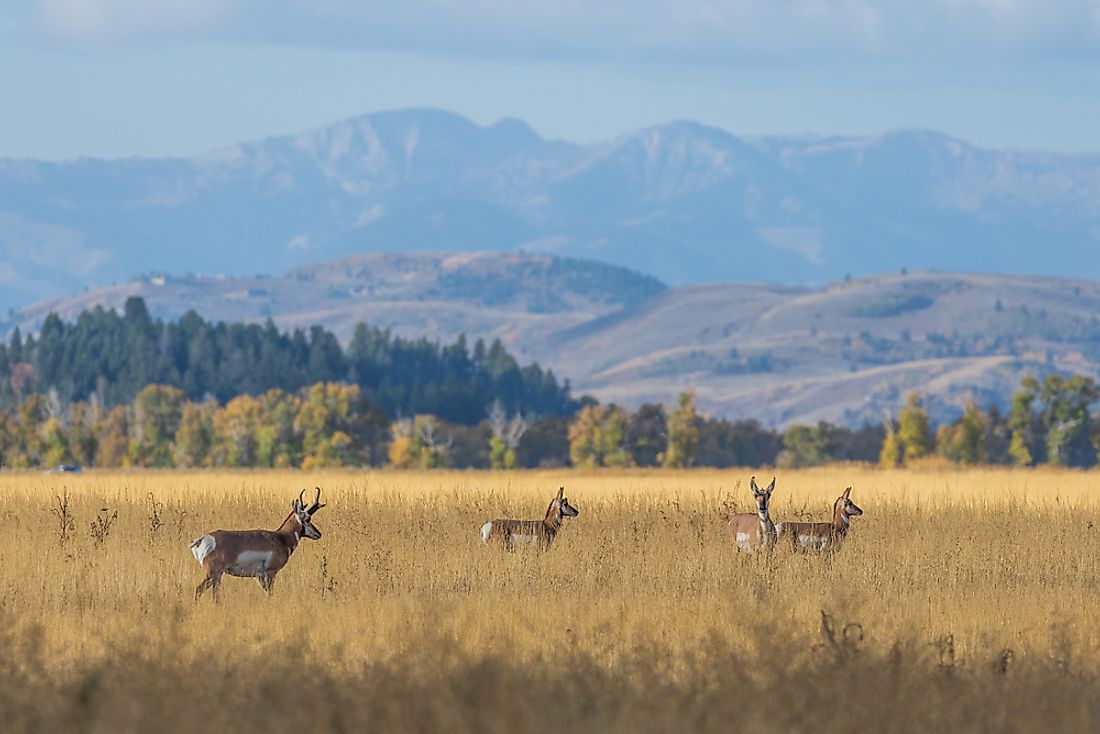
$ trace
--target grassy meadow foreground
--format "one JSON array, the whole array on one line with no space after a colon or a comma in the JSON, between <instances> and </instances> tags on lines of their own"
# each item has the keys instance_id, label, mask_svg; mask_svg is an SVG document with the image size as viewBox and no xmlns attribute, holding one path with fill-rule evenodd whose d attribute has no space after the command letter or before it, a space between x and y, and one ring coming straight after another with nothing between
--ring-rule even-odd
<instances>
[{"instance_id":1,"label":"grassy meadow foreground","mask_svg":"<svg viewBox=\"0 0 1100 734\"><path fill-rule=\"evenodd\" d=\"M1100 625L1096 620L1100 573L1100 474L1056 470L895 471L838 467L780 473L772 504L774 519L826 519L833 501L848 484L863 512L835 558L793 554L782 547L769 556L739 557L730 544L725 522L732 510L749 510L748 470L633 473L300 472L0 474L9 520L0 541L0 713L4 731L272 731L760 731L1095 730L1100 723ZM191 598L203 573L187 548L189 540L211 529L276 528L301 488L322 486L327 507L314 518L324 537L302 542L268 599L253 579L224 578L219 603ZM551 551L505 553L482 546L477 529L487 518L541 517L559 483L581 515L567 523ZM68 495L67 513L55 497Z\"/></svg>"}]
</instances>

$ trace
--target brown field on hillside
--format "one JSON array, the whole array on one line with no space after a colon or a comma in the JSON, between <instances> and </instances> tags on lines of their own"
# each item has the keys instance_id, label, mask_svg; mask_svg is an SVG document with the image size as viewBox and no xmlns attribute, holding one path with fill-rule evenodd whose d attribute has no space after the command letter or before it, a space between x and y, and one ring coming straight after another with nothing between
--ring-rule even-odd
<instances>
[{"instance_id":1,"label":"brown field on hillside","mask_svg":"<svg viewBox=\"0 0 1100 734\"><path fill-rule=\"evenodd\" d=\"M847 466L779 473L771 511L775 519L823 518L846 485L864 512L835 557L795 555L781 548L767 557L735 554L725 528L730 511L749 508L748 471L471 473L327 472L0 474L8 515L0 542L0 709L4 731L301 731L760 731L1095 730L1100 723L1100 625L1096 620L1100 563L1100 473L1048 470L882 471ZM268 599L253 580L225 577L219 603L191 598L202 572L186 546L209 529L276 528L301 488L322 486L328 506L315 517L324 538L302 543ZM559 483L581 515L566 525L552 551L506 553L482 546L477 528L492 517L541 517ZM72 524L63 531L56 498L67 493Z\"/></svg>"}]
</instances>

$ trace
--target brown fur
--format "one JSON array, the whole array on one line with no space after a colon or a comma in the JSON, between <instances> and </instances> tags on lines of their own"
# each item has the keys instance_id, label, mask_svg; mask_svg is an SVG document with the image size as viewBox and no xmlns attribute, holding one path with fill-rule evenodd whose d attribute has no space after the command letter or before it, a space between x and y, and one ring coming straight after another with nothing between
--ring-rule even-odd
<instances>
[{"instance_id":1,"label":"brown fur","mask_svg":"<svg viewBox=\"0 0 1100 734\"><path fill-rule=\"evenodd\" d=\"M729 530L732 542L740 551L751 553L758 549L771 549L775 544L777 537L776 528L770 517L770 497L775 485L775 478L764 491L758 487L753 476L749 481L757 508L757 513L740 513L732 515L729 521ZM749 535L748 541L743 543L738 541L738 534Z\"/></svg>"},{"instance_id":2,"label":"brown fur","mask_svg":"<svg viewBox=\"0 0 1100 734\"><path fill-rule=\"evenodd\" d=\"M214 541L214 549L200 561L206 575L196 588L195 595L197 600L207 588L211 588L216 600L223 573L233 576L255 576L265 592L272 593L276 575L287 563L303 537L309 537L305 523L316 536L310 539L319 539L321 534L312 523L312 514L324 506L319 503L320 491L318 487L317 498L308 510L301 501L301 497L292 504L292 511L276 530L249 530L243 531L217 530L196 538L191 544L192 550L201 545L209 535ZM235 568L240 554L245 552L270 553L270 559L263 565L261 574L241 573Z\"/></svg>"},{"instance_id":3,"label":"brown fur","mask_svg":"<svg viewBox=\"0 0 1100 734\"><path fill-rule=\"evenodd\" d=\"M535 536L538 548L545 550L549 549L561 528L565 516L575 516L580 513L569 504L567 499L563 497L563 486L549 505L543 520L499 519L492 520L489 535L484 540L487 544L491 542L501 543L506 550L513 550L516 545L511 536L516 535Z\"/></svg>"},{"instance_id":4,"label":"brown fur","mask_svg":"<svg viewBox=\"0 0 1100 734\"><path fill-rule=\"evenodd\" d=\"M850 529L850 517L862 515L862 510L850 500L851 486L834 502L832 522L785 522L777 525L779 539L790 542L795 550L838 550ZM813 536L815 546L805 546L799 541L800 536Z\"/></svg>"}]
</instances>

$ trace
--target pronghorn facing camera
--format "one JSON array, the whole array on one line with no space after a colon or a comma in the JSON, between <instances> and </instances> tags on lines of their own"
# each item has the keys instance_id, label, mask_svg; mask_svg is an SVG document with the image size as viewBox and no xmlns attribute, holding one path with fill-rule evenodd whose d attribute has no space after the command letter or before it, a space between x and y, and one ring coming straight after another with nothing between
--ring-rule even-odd
<instances>
[{"instance_id":1,"label":"pronghorn facing camera","mask_svg":"<svg viewBox=\"0 0 1100 734\"><path fill-rule=\"evenodd\" d=\"M321 539L321 533L312 522L312 515L325 506L319 502L321 490L318 486L314 502L308 509L303 502L304 489L291 506L292 511L276 531L262 530L236 531L217 530L195 539L190 544L191 551L206 572L206 576L196 588L195 595L197 600L207 588L211 588L216 600L222 574L240 577L255 577L263 589L270 594L273 589L276 574L286 565L302 537L314 540Z\"/></svg>"},{"instance_id":2,"label":"pronghorn facing camera","mask_svg":"<svg viewBox=\"0 0 1100 734\"><path fill-rule=\"evenodd\" d=\"M777 534L776 527L769 516L770 498L775 486L775 477L764 490L759 489L754 476L749 480L756 505L756 513L736 513L730 518L729 525L732 540L740 551L752 554L760 549L769 550L775 545Z\"/></svg>"},{"instance_id":3,"label":"pronghorn facing camera","mask_svg":"<svg viewBox=\"0 0 1100 734\"><path fill-rule=\"evenodd\" d=\"M563 496L564 487L561 487L550 504L543 520L496 519L485 523L480 530L482 541L487 544L493 541L500 542L506 549L511 550L517 545L536 543L540 549L549 549L561 527L566 517L576 517L580 512L570 505L568 499Z\"/></svg>"},{"instance_id":4,"label":"pronghorn facing camera","mask_svg":"<svg viewBox=\"0 0 1100 734\"><path fill-rule=\"evenodd\" d=\"M852 488L848 487L834 503L832 522L786 522L776 525L780 537L785 541L789 539L795 549L819 551L826 550L838 550L848 533L851 517L862 515L862 510L849 499Z\"/></svg>"}]
</instances>

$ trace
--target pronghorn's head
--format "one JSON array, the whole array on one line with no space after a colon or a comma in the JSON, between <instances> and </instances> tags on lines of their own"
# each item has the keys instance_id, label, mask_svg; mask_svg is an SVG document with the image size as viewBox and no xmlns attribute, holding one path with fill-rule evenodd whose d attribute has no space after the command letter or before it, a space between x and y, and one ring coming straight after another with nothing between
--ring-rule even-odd
<instances>
[{"instance_id":1,"label":"pronghorn's head","mask_svg":"<svg viewBox=\"0 0 1100 734\"><path fill-rule=\"evenodd\" d=\"M863 514L862 509L857 506L850 498L851 487L848 487L837 501L835 505L846 518L854 516L858 516Z\"/></svg>"},{"instance_id":2,"label":"pronghorn's head","mask_svg":"<svg viewBox=\"0 0 1100 734\"><path fill-rule=\"evenodd\" d=\"M557 504L563 518L566 517L575 517L579 515L579 511L577 509L570 505L568 499L564 497L564 487L560 487L552 505Z\"/></svg>"},{"instance_id":3,"label":"pronghorn's head","mask_svg":"<svg viewBox=\"0 0 1100 734\"><path fill-rule=\"evenodd\" d=\"M757 514L763 519L768 517L770 501L770 497L774 489L776 481L774 477L769 485L763 490L759 488L755 480L755 475L750 480L750 486L753 492L755 501L757 506Z\"/></svg>"},{"instance_id":4,"label":"pronghorn's head","mask_svg":"<svg viewBox=\"0 0 1100 734\"><path fill-rule=\"evenodd\" d=\"M302 528L302 535L312 540L319 540L322 536L320 531L312 522L312 515L325 506L319 502L321 489L317 487L317 492L312 506L306 507L303 500L304 490L300 493L299 498L292 503L292 509Z\"/></svg>"}]
</instances>

